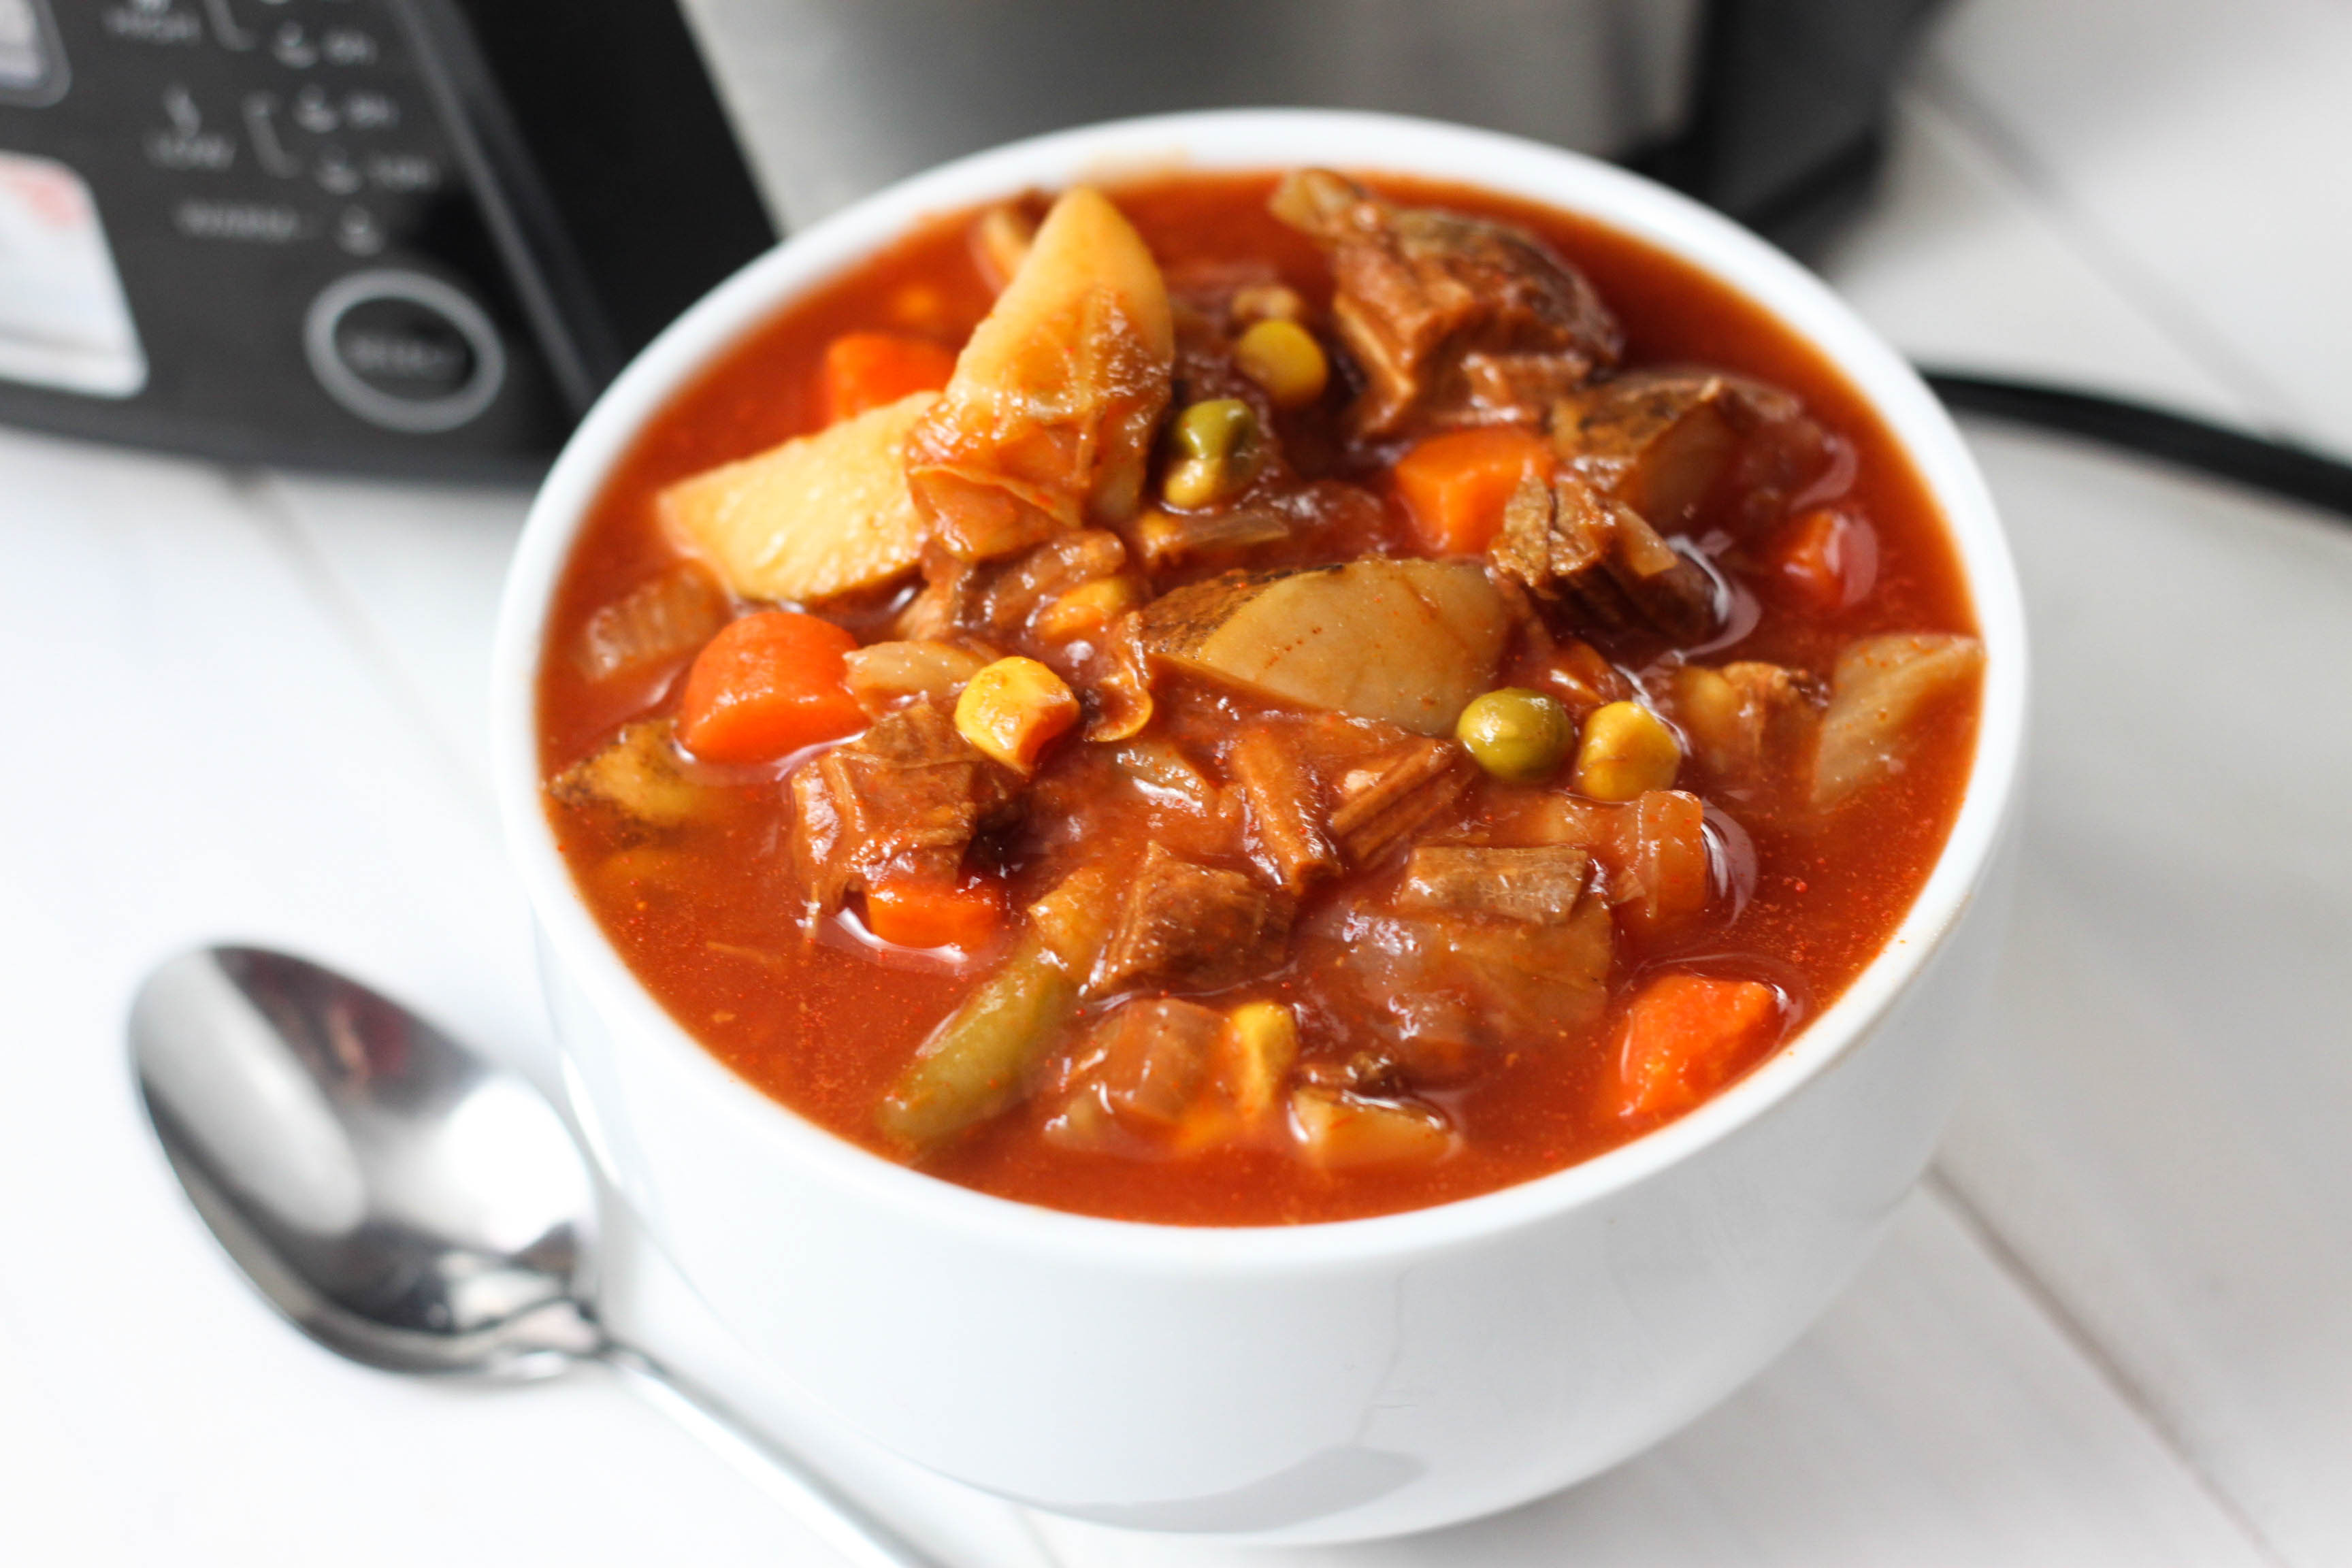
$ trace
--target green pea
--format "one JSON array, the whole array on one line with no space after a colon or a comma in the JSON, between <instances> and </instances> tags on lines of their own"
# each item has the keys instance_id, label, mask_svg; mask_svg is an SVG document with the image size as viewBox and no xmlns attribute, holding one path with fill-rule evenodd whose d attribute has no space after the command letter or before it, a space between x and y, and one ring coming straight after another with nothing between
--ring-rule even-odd
<instances>
[{"instance_id":1,"label":"green pea","mask_svg":"<svg viewBox=\"0 0 2352 1568\"><path fill-rule=\"evenodd\" d=\"M1482 694L1465 708L1454 729L1456 736L1485 772L1505 780L1525 783L1539 782L1552 775L1565 761L1575 741L1574 724L1563 704L1552 696L1527 689L1507 688Z\"/></svg>"},{"instance_id":2,"label":"green pea","mask_svg":"<svg viewBox=\"0 0 2352 1568\"><path fill-rule=\"evenodd\" d=\"M1238 458L1245 459L1257 434L1255 415L1247 403L1236 398L1219 398L1191 405L1178 417L1173 427L1176 444L1187 457L1212 462L1224 462Z\"/></svg>"}]
</instances>

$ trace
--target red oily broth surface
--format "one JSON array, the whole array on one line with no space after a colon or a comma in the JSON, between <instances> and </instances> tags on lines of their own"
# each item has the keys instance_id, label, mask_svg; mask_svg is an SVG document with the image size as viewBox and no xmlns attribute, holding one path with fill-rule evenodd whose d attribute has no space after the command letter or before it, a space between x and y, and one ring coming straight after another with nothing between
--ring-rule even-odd
<instances>
[{"instance_id":1,"label":"red oily broth surface","mask_svg":"<svg viewBox=\"0 0 2352 1568\"><path fill-rule=\"evenodd\" d=\"M633 972L688 1032L736 1073L818 1126L887 1155L871 1121L875 1104L930 1029L975 980L841 944L804 942L796 924L783 793L771 766L737 784L742 809L694 832L688 883L633 874L638 847L557 810L550 814L581 893ZM830 339L853 329L914 331L959 344L993 298L971 255L969 212L944 215L772 317L671 401L619 463L583 527L557 589L540 685L540 752L547 776L580 760L625 721L675 703L677 670L631 690L593 687L560 650L573 646L592 613L675 558L653 521L652 498L665 484L822 426L817 365ZM1694 267L1603 225L1463 185L1360 174L1391 199L1494 217L1533 230L1588 276L1626 330L1625 365L1696 362L1784 386L1853 449L1855 476L1839 503L1869 517L1880 542L1875 589L1858 605L1832 614L1767 612L1754 632L1712 658L1758 658L1826 669L1845 643L1877 631L1977 630L1958 557L1931 499L1891 434L1832 365L1760 308ZM1073 1151L1037 1137L1035 1117L1016 1107L922 1167L935 1175L1006 1197L1102 1216L1188 1225L1267 1225L1341 1219L1425 1206L1506 1186L1573 1164L1646 1131L1596 1108L1608 1037L1605 1026L1587 1051L1520 1053L1444 1105L1465 1134L1455 1153L1432 1166L1326 1172L1265 1148L1222 1147L1164 1161ZM1645 969L1681 957L1774 982L1793 1000L1792 1032L1835 998L1881 949L1925 882L1957 814L1976 739L1973 706L1937 724L1903 773L1838 814L1827 829L1778 833L1748 823L1759 874L1739 917L1647 956ZM1109 189L1170 274L1239 259L1268 261L1318 306L1328 302L1328 271L1313 245L1264 211L1276 174L1172 175Z\"/></svg>"}]
</instances>

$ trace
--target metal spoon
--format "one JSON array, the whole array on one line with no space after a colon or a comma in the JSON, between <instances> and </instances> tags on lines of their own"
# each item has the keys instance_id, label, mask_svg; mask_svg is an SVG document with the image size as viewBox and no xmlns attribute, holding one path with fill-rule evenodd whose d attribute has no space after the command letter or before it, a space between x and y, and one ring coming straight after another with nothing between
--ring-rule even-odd
<instances>
[{"instance_id":1,"label":"metal spoon","mask_svg":"<svg viewBox=\"0 0 2352 1568\"><path fill-rule=\"evenodd\" d=\"M385 996L301 958L249 947L198 950L164 963L141 987L129 1023L131 1051L144 1104L173 1168L204 1220L269 1303L320 1344L384 1371L519 1380L550 1375L584 1359L604 1362L673 1410L679 1405L772 1467L775 1487L803 1521L853 1562L895 1568L938 1568L936 1563L795 1457L761 1439L720 1401L604 1332L588 1299L595 1232L594 1186L568 1129L529 1081L478 1057Z\"/></svg>"}]
</instances>

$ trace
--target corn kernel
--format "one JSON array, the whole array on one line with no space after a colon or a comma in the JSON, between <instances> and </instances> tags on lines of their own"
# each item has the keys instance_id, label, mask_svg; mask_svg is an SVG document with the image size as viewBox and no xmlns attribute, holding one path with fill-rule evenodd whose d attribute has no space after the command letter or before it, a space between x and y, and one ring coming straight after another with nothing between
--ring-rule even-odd
<instances>
[{"instance_id":1,"label":"corn kernel","mask_svg":"<svg viewBox=\"0 0 2352 1568\"><path fill-rule=\"evenodd\" d=\"M1171 466L1163 479L1162 493L1169 504L1189 510L1211 505L1223 495L1227 488L1227 468L1223 462L1199 458L1187 458Z\"/></svg>"},{"instance_id":2,"label":"corn kernel","mask_svg":"<svg viewBox=\"0 0 2352 1568\"><path fill-rule=\"evenodd\" d=\"M1587 797L1612 802L1631 802L1647 791L1670 788L1681 761L1680 743L1664 721L1635 701L1616 701L1594 710L1586 721L1574 767L1575 788Z\"/></svg>"},{"instance_id":3,"label":"corn kernel","mask_svg":"<svg viewBox=\"0 0 2352 1568\"><path fill-rule=\"evenodd\" d=\"M1717 669L1687 665L1675 672L1673 684L1676 716L1702 761L1714 767L1724 766L1724 759L1738 755L1745 706L1741 691Z\"/></svg>"},{"instance_id":4,"label":"corn kernel","mask_svg":"<svg viewBox=\"0 0 2352 1568\"><path fill-rule=\"evenodd\" d=\"M1297 408L1316 401L1327 387L1329 369L1327 354L1312 334L1294 321L1269 318L1244 331L1234 348L1235 363L1244 374L1258 384L1278 408Z\"/></svg>"},{"instance_id":5,"label":"corn kernel","mask_svg":"<svg viewBox=\"0 0 2352 1568\"><path fill-rule=\"evenodd\" d=\"M971 678L958 699L954 711L955 726L974 746L992 758L1025 774L1032 771L1045 744L1072 727L1080 714L1076 699L1063 679L1041 662L1012 656L989 664Z\"/></svg>"},{"instance_id":6,"label":"corn kernel","mask_svg":"<svg viewBox=\"0 0 2352 1568\"><path fill-rule=\"evenodd\" d=\"M1278 282L1244 285L1233 296L1231 309L1234 319L1245 325L1270 319L1303 321L1307 310L1307 302L1297 290Z\"/></svg>"},{"instance_id":7,"label":"corn kernel","mask_svg":"<svg viewBox=\"0 0 2352 1568\"><path fill-rule=\"evenodd\" d=\"M1173 563L1182 552L1186 531L1183 522L1160 508L1153 507L1144 510L1136 518L1133 532L1134 542L1147 567L1159 568Z\"/></svg>"},{"instance_id":8,"label":"corn kernel","mask_svg":"<svg viewBox=\"0 0 2352 1568\"><path fill-rule=\"evenodd\" d=\"M1086 583L1057 596L1040 610L1034 624L1038 635L1055 641L1098 634L1117 617L1141 604L1142 589L1137 579L1122 574Z\"/></svg>"},{"instance_id":9,"label":"corn kernel","mask_svg":"<svg viewBox=\"0 0 2352 1568\"><path fill-rule=\"evenodd\" d=\"M1228 1088L1235 1111L1245 1121L1261 1118L1274 1107L1297 1053L1299 1041L1297 1019L1290 1007L1266 1000L1242 1004L1227 1015L1225 1036L1229 1057L1227 1071Z\"/></svg>"}]
</instances>

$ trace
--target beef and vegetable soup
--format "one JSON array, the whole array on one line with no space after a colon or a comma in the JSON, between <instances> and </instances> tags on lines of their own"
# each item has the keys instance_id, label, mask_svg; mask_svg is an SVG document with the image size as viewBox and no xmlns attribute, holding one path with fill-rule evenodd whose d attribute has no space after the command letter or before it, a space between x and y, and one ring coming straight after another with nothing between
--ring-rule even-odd
<instances>
[{"instance_id":1,"label":"beef and vegetable soup","mask_svg":"<svg viewBox=\"0 0 2352 1568\"><path fill-rule=\"evenodd\" d=\"M1135 1220L1244 1226L1360 1216L1460 1198L1571 1164L1684 1113L1752 1068L1839 994L1885 942L1926 879L1958 807L1973 746L1982 657L1953 550L1919 482L1877 419L1815 354L1719 283L1622 235L1470 189L1307 171L1074 189L937 220L770 321L656 419L601 497L560 587L541 680L541 748L549 814L584 898L645 985L722 1062L816 1124L941 1177L1018 1200Z\"/></svg>"}]
</instances>

